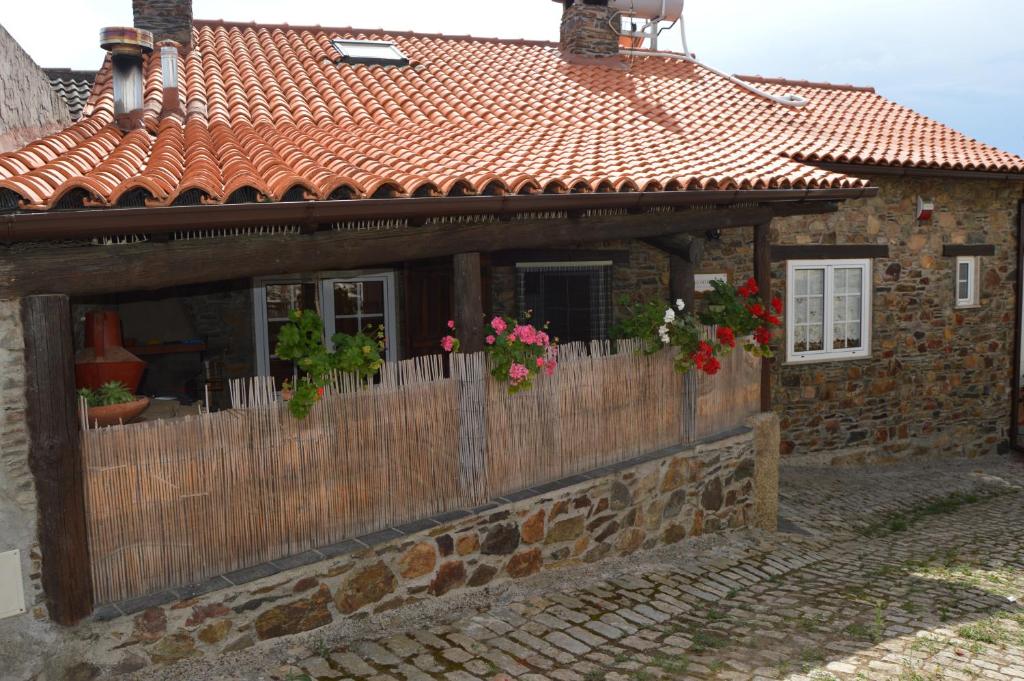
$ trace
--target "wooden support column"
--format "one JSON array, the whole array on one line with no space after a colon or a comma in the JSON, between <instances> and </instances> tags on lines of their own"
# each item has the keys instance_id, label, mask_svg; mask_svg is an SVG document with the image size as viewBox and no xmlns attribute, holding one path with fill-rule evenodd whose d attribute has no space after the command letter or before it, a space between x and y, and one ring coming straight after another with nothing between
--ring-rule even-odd
<instances>
[{"instance_id":1,"label":"wooden support column","mask_svg":"<svg viewBox=\"0 0 1024 681\"><path fill-rule=\"evenodd\" d=\"M756 225L754 239L754 273L764 305L768 306L772 297L771 286L771 253L770 236L771 220ZM768 412L772 410L772 393L771 359L765 358L762 360L761 383L761 412Z\"/></svg>"},{"instance_id":2,"label":"wooden support column","mask_svg":"<svg viewBox=\"0 0 1024 681\"><path fill-rule=\"evenodd\" d=\"M461 342L463 352L470 353L482 351L484 346L482 292L480 252L454 254L453 258L454 272L453 301L454 317Z\"/></svg>"},{"instance_id":3,"label":"wooden support column","mask_svg":"<svg viewBox=\"0 0 1024 681\"><path fill-rule=\"evenodd\" d=\"M33 474L38 502L38 535L42 558L41 580L51 620L64 625L73 625L92 613L93 605L92 580L87 538L81 444L76 401L71 313L68 297L63 295L42 295L23 298L22 305L26 374L26 417L29 433L29 464Z\"/></svg>"},{"instance_id":4,"label":"wooden support column","mask_svg":"<svg viewBox=\"0 0 1024 681\"><path fill-rule=\"evenodd\" d=\"M673 302L679 299L683 300L688 311L693 311L695 302L695 265L676 255L669 255L670 297Z\"/></svg>"}]
</instances>

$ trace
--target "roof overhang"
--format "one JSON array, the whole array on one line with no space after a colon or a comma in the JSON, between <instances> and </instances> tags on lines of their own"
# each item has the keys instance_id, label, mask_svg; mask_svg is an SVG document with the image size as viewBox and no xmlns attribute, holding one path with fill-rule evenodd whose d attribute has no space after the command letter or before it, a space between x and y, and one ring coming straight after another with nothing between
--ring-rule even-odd
<instances>
[{"instance_id":1,"label":"roof overhang","mask_svg":"<svg viewBox=\"0 0 1024 681\"><path fill-rule=\"evenodd\" d=\"M845 189L792 189L737 191L706 190L645 192L553 194L341 200L121 209L105 209L12 213L0 216L0 242L46 241L119 236L166 234L194 230L237 228L258 225L301 225L315 229L316 225L350 221L406 219L411 221L460 216L506 216L549 211L583 212L590 210L612 210L643 211L648 209L738 205L758 203L836 201L875 196L878 190L875 186Z\"/></svg>"},{"instance_id":2,"label":"roof overhang","mask_svg":"<svg viewBox=\"0 0 1024 681\"><path fill-rule=\"evenodd\" d=\"M1007 181L1024 182L1024 173L992 172L994 171L909 166L831 163L801 160L803 163L834 172L853 175L860 177L874 175L914 177L925 177L970 180Z\"/></svg>"}]
</instances>

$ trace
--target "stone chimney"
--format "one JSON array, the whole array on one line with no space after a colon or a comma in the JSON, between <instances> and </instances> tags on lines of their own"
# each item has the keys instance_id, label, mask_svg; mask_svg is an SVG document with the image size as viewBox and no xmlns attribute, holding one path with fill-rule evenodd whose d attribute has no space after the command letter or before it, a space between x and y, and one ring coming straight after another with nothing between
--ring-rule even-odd
<instances>
[{"instance_id":1,"label":"stone chimney","mask_svg":"<svg viewBox=\"0 0 1024 681\"><path fill-rule=\"evenodd\" d=\"M590 58L611 57L619 54L619 35L614 27L617 13L609 5L608 0L564 0L560 44L563 54Z\"/></svg>"},{"instance_id":2,"label":"stone chimney","mask_svg":"<svg viewBox=\"0 0 1024 681\"><path fill-rule=\"evenodd\" d=\"M175 41L182 46L183 53L187 53L191 50L193 13L191 0L133 0L134 26L152 32L156 42L167 40Z\"/></svg>"}]
</instances>

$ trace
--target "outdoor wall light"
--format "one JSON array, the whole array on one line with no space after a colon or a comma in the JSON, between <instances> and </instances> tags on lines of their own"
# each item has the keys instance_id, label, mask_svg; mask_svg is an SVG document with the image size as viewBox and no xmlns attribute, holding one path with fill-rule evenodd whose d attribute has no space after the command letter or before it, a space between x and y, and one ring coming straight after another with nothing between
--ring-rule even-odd
<instances>
[{"instance_id":1,"label":"outdoor wall light","mask_svg":"<svg viewBox=\"0 0 1024 681\"><path fill-rule=\"evenodd\" d=\"M916 219L920 222L926 222L931 220L934 212L934 200L924 198L919 196L917 200L916 215Z\"/></svg>"}]
</instances>

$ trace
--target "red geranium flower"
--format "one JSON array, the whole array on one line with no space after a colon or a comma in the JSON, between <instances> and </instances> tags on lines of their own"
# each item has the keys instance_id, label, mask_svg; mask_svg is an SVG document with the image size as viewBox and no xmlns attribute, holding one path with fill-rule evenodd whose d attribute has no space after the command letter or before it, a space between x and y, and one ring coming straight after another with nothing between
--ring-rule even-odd
<instances>
[{"instance_id":1,"label":"red geranium flower","mask_svg":"<svg viewBox=\"0 0 1024 681\"><path fill-rule=\"evenodd\" d=\"M746 286L740 286L738 289L738 293L745 299L750 297L752 293Z\"/></svg>"},{"instance_id":2,"label":"red geranium flower","mask_svg":"<svg viewBox=\"0 0 1024 681\"><path fill-rule=\"evenodd\" d=\"M735 337L733 329L726 327L720 327L717 331L717 337L719 342L732 348L735 348Z\"/></svg>"},{"instance_id":3,"label":"red geranium flower","mask_svg":"<svg viewBox=\"0 0 1024 681\"><path fill-rule=\"evenodd\" d=\"M761 317L765 314L766 310L760 303L756 303L748 307L748 309L754 316Z\"/></svg>"},{"instance_id":4,"label":"red geranium flower","mask_svg":"<svg viewBox=\"0 0 1024 681\"><path fill-rule=\"evenodd\" d=\"M746 286L747 290L749 290L751 294L756 295L760 290L757 282L755 278L752 277L747 281Z\"/></svg>"},{"instance_id":5,"label":"red geranium flower","mask_svg":"<svg viewBox=\"0 0 1024 681\"><path fill-rule=\"evenodd\" d=\"M771 305L773 310L778 314L782 314L783 310L783 304L780 298L774 296L771 301Z\"/></svg>"},{"instance_id":6,"label":"red geranium flower","mask_svg":"<svg viewBox=\"0 0 1024 681\"><path fill-rule=\"evenodd\" d=\"M770 315L766 317L766 321L770 324L774 326L781 326L781 321L776 315Z\"/></svg>"},{"instance_id":7,"label":"red geranium flower","mask_svg":"<svg viewBox=\"0 0 1024 681\"><path fill-rule=\"evenodd\" d=\"M720 370L721 366L720 362L717 358L713 357L708 357L703 367L704 372L709 375L714 375Z\"/></svg>"},{"instance_id":8,"label":"red geranium flower","mask_svg":"<svg viewBox=\"0 0 1024 681\"><path fill-rule=\"evenodd\" d=\"M762 326L755 330L754 334L754 338L756 342L762 345L767 345L772 339L772 331L767 327Z\"/></svg>"}]
</instances>

